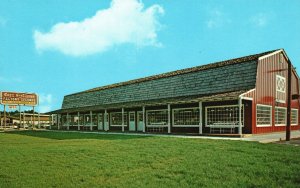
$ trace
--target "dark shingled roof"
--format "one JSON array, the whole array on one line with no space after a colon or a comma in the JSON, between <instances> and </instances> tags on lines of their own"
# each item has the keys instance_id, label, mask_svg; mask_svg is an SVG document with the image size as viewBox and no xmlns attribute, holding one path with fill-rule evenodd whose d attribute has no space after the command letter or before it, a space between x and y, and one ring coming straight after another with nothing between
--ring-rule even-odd
<instances>
[{"instance_id":1,"label":"dark shingled roof","mask_svg":"<svg viewBox=\"0 0 300 188\"><path fill-rule=\"evenodd\" d=\"M155 101L172 102L172 100L189 100L206 96L212 96L222 94L231 93L242 91L246 91L255 88L256 80L258 58L276 51L276 50L266 52L209 64L170 72L129 81L96 88L65 96L63 102L62 109L68 109L89 108L96 107L100 109L103 107L111 108L118 106L128 104L125 106L140 105L144 105Z\"/></svg>"},{"instance_id":2,"label":"dark shingled roof","mask_svg":"<svg viewBox=\"0 0 300 188\"><path fill-rule=\"evenodd\" d=\"M261 53L242 57L223 61L213 63L194 67L178 70L165 73L151 76L137 79L131 80L125 82L121 82L109 85L94 88L80 92L71 94L69 95L76 95L82 93L90 92L108 89L127 85L132 84L148 81L163 78L174 76L181 74L183 74L210 69L224 66L229 65L236 64L249 61L255 61L260 57L274 52L278 50L280 49L276 50L274 50Z\"/></svg>"}]
</instances>

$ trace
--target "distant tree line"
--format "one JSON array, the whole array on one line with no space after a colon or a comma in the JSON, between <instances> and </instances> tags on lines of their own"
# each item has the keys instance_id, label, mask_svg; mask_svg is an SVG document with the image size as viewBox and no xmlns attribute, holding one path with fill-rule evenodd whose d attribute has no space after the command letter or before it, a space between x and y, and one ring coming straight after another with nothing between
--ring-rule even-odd
<instances>
[{"instance_id":1,"label":"distant tree line","mask_svg":"<svg viewBox=\"0 0 300 188\"><path fill-rule=\"evenodd\" d=\"M11 111L7 112L6 110L6 113L12 115L12 116L20 113L19 112L18 110L14 110L16 111ZM31 113L32 115L33 111L34 110L24 110L26 111L22 111L21 113L25 112L26 113ZM2 111L0 111L2 115L4 113L3 109ZM39 113L35 111L34 113L37 114Z\"/></svg>"}]
</instances>

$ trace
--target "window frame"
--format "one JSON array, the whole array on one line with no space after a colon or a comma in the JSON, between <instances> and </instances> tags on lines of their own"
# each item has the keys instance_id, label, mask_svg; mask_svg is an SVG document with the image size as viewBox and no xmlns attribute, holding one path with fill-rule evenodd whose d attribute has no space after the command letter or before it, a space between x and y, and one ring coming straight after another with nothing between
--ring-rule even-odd
<instances>
[{"instance_id":1,"label":"window frame","mask_svg":"<svg viewBox=\"0 0 300 188\"><path fill-rule=\"evenodd\" d=\"M275 126L286 126L287 121L286 117L287 113L287 108L285 107L275 106L274 111L274 122ZM285 116L284 114L285 120L285 124L276 124L276 109L285 109Z\"/></svg>"},{"instance_id":2,"label":"window frame","mask_svg":"<svg viewBox=\"0 0 300 188\"><path fill-rule=\"evenodd\" d=\"M286 78L280 75L276 75L276 83L275 81L276 85L275 87L276 91L276 102L282 103L286 103ZM284 86L284 91L278 90L277 85L277 79L279 78L284 80L285 88ZM278 92L284 94L284 98L283 100L279 99L278 98Z\"/></svg>"},{"instance_id":3,"label":"window frame","mask_svg":"<svg viewBox=\"0 0 300 188\"><path fill-rule=\"evenodd\" d=\"M257 104L256 105L256 127L272 127L272 117L273 119L272 113L273 107L271 105ZM258 116L257 117L258 112L257 108L258 106L267 107L271 108L270 109L270 124L262 124L260 126L257 122Z\"/></svg>"},{"instance_id":4,"label":"window frame","mask_svg":"<svg viewBox=\"0 0 300 188\"><path fill-rule=\"evenodd\" d=\"M84 124L82 125L87 126L91 126L91 122L92 120L90 116L90 113L83 114L84 116Z\"/></svg>"},{"instance_id":5,"label":"window frame","mask_svg":"<svg viewBox=\"0 0 300 188\"><path fill-rule=\"evenodd\" d=\"M293 126L297 126L299 124L298 119L298 109L294 108L291 108L291 119L290 117L291 121L291 125ZM293 124L292 121L292 111L296 111L296 124Z\"/></svg>"},{"instance_id":6,"label":"window frame","mask_svg":"<svg viewBox=\"0 0 300 188\"><path fill-rule=\"evenodd\" d=\"M109 123L110 125L108 126L117 127L123 127L121 126L127 127L128 125L127 124L128 120L127 122L126 120L128 117L126 112L124 112L124 116L123 120L124 122L123 123L125 124L121 125L123 124L115 125L117 124L112 124L112 114L121 114L122 117L122 112L110 112L109 115Z\"/></svg>"},{"instance_id":7,"label":"window frame","mask_svg":"<svg viewBox=\"0 0 300 188\"><path fill-rule=\"evenodd\" d=\"M208 118L207 117L208 113L207 115L207 109L210 108L226 107L239 107L239 105L237 104L235 105L222 105L210 106L206 106L205 109L205 127L213 127L215 126L208 125L207 122ZM242 113L243 111L242 116L242 127L244 127L244 122L245 120L243 116L244 116L244 104L242 104ZM234 127L239 127L239 125L235 125ZM224 128L226 128L225 126Z\"/></svg>"},{"instance_id":8,"label":"window frame","mask_svg":"<svg viewBox=\"0 0 300 188\"><path fill-rule=\"evenodd\" d=\"M64 115L61 115L61 122L63 123L60 123L64 126L67 126L68 124L68 119L66 114L62 114Z\"/></svg>"},{"instance_id":9,"label":"window frame","mask_svg":"<svg viewBox=\"0 0 300 188\"><path fill-rule=\"evenodd\" d=\"M92 113L92 117L91 121L93 126L98 126L98 113Z\"/></svg>"},{"instance_id":10,"label":"window frame","mask_svg":"<svg viewBox=\"0 0 300 188\"><path fill-rule=\"evenodd\" d=\"M168 109L161 109L157 110L146 110L146 127L168 127L169 121L168 123L168 118L167 121L166 125L149 125L148 122L149 118L148 117L148 112L161 111L166 111L168 114Z\"/></svg>"},{"instance_id":11,"label":"window frame","mask_svg":"<svg viewBox=\"0 0 300 188\"><path fill-rule=\"evenodd\" d=\"M201 119L200 116L200 111L199 107L187 107L185 108L173 108L172 111L172 126L175 127L199 127L200 119ZM175 120L174 115L175 115L174 111L179 110L185 110L188 109L194 109L198 110L198 114L199 122L197 125L175 125L174 122L174 118Z\"/></svg>"}]
</instances>

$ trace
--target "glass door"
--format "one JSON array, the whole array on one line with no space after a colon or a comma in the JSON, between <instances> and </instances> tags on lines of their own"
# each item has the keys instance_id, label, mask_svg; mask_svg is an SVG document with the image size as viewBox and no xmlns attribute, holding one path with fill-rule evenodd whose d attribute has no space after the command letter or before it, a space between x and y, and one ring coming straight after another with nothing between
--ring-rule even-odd
<instances>
[{"instance_id":1,"label":"glass door","mask_svg":"<svg viewBox=\"0 0 300 188\"><path fill-rule=\"evenodd\" d=\"M143 131L144 122L143 121L143 113L144 112L140 111L138 112L137 113L137 125L138 123L137 130L139 131Z\"/></svg>"},{"instance_id":2,"label":"glass door","mask_svg":"<svg viewBox=\"0 0 300 188\"><path fill-rule=\"evenodd\" d=\"M129 131L135 131L136 130L135 127L135 112L129 112Z\"/></svg>"},{"instance_id":3,"label":"glass door","mask_svg":"<svg viewBox=\"0 0 300 188\"><path fill-rule=\"evenodd\" d=\"M104 114L100 113L98 115L98 130L103 130L103 115Z\"/></svg>"}]
</instances>

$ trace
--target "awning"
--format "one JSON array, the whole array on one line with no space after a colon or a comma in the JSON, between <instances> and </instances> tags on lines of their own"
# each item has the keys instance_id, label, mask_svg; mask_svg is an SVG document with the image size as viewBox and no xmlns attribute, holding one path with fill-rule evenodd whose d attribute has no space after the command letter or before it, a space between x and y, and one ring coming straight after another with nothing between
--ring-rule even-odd
<instances>
[{"instance_id":1,"label":"awning","mask_svg":"<svg viewBox=\"0 0 300 188\"><path fill-rule=\"evenodd\" d=\"M237 91L222 93L214 94L210 94L199 96L191 96L172 98L162 99L156 100L140 101L136 101L124 103L115 103L99 105L91 106L87 106L72 108L64 109L60 109L46 113L47 114L53 114L70 113L81 112L92 111L96 111L113 109L128 108L132 108L146 106L144 107L151 106L156 106L170 104L174 104L193 103L201 101L204 102L220 101L233 100L237 100L239 96L248 91L242 90L244 91Z\"/></svg>"}]
</instances>

